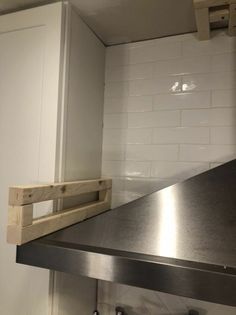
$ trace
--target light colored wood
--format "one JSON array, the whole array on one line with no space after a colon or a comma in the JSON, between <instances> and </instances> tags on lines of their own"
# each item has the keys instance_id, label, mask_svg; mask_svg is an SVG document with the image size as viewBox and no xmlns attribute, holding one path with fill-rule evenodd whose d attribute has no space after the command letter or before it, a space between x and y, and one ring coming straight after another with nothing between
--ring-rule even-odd
<instances>
[{"instance_id":1,"label":"light colored wood","mask_svg":"<svg viewBox=\"0 0 236 315\"><path fill-rule=\"evenodd\" d=\"M229 19L229 9L224 9L220 10L215 10L210 12L209 17L210 23L218 22L223 21L228 21Z\"/></svg>"},{"instance_id":2,"label":"light colored wood","mask_svg":"<svg viewBox=\"0 0 236 315\"><path fill-rule=\"evenodd\" d=\"M33 220L33 224L28 226L22 227L18 225L9 225L7 231L7 241L12 244L21 245L25 243L48 234L82 221L86 219L99 214L105 211L110 209L110 203L106 201L97 201L78 207L64 210L56 212L50 215Z\"/></svg>"},{"instance_id":3,"label":"light colored wood","mask_svg":"<svg viewBox=\"0 0 236 315\"><path fill-rule=\"evenodd\" d=\"M45 185L25 186L14 187L10 187L9 192L9 205L23 205L38 202L62 198L75 196L91 192L94 192L104 190L111 188L111 183L112 183L111 179L102 179L98 180L92 180L78 181L62 183L57 183Z\"/></svg>"},{"instance_id":4,"label":"light colored wood","mask_svg":"<svg viewBox=\"0 0 236 315\"><path fill-rule=\"evenodd\" d=\"M9 206L8 211L8 225L18 225L24 227L32 224L33 220L33 206L31 203L30 205L20 206Z\"/></svg>"},{"instance_id":5,"label":"light colored wood","mask_svg":"<svg viewBox=\"0 0 236 315\"><path fill-rule=\"evenodd\" d=\"M194 7L197 9L213 7L217 6L228 5L231 3L236 3L236 0L194 0L193 3L194 3Z\"/></svg>"},{"instance_id":6,"label":"light colored wood","mask_svg":"<svg viewBox=\"0 0 236 315\"><path fill-rule=\"evenodd\" d=\"M10 195L10 204L23 204L31 202L31 204L21 206L15 205L9 205L7 236L7 241L10 243L20 245L53 232L84 220L110 209L111 203L111 193L112 179L97 179L93 180L70 182L58 183L49 185L33 186L12 187L9 189ZM40 202L52 199L56 199L80 195L86 193L97 192L99 192L99 199L95 201L80 205L80 206L55 212L35 219L33 219L33 202Z\"/></svg>"},{"instance_id":7,"label":"light colored wood","mask_svg":"<svg viewBox=\"0 0 236 315\"><path fill-rule=\"evenodd\" d=\"M208 40L210 37L210 31L209 16L209 12L208 8L203 8L201 9L196 9L195 11L197 26L198 32L198 36L199 40Z\"/></svg>"},{"instance_id":8,"label":"light colored wood","mask_svg":"<svg viewBox=\"0 0 236 315\"><path fill-rule=\"evenodd\" d=\"M236 36L236 0L193 0L194 5L195 9L196 20L198 32L198 36L200 40L206 40L210 38L210 23L218 22L223 21L228 21L228 33L232 36Z\"/></svg>"},{"instance_id":9,"label":"light colored wood","mask_svg":"<svg viewBox=\"0 0 236 315\"><path fill-rule=\"evenodd\" d=\"M230 36L236 36L236 4L231 4L230 6L229 23L228 28L228 32Z\"/></svg>"}]
</instances>

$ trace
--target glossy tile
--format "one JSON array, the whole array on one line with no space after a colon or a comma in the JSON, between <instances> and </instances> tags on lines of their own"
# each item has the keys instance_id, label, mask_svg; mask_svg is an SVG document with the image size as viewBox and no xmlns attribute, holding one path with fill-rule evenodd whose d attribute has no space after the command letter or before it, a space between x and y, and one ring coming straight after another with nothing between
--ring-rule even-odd
<instances>
[{"instance_id":1,"label":"glossy tile","mask_svg":"<svg viewBox=\"0 0 236 315\"><path fill-rule=\"evenodd\" d=\"M124 66L109 68L106 72L106 82L124 81L129 80L143 79L147 79L152 78L153 74L153 69L154 67L152 63L146 63L144 64L140 64Z\"/></svg>"},{"instance_id":2,"label":"glossy tile","mask_svg":"<svg viewBox=\"0 0 236 315\"><path fill-rule=\"evenodd\" d=\"M159 44L158 40L157 42L156 40L154 51L154 60L166 60L180 58L182 54L182 44L179 42L163 42Z\"/></svg>"},{"instance_id":3,"label":"glossy tile","mask_svg":"<svg viewBox=\"0 0 236 315\"><path fill-rule=\"evenodd\" d=\"M125 191L129 191L138 193L142 195L148 194L162 189L168 186L173 183L170 179L150 178L127 177L126 177L124 181L124 187Z\"/></svg>"},{"instance_id":4,"label":"glossy tile","mask_svg":"<svg viewBox=\"0 0 236 315\"><path fill-rule=\"evenodd\" d=\"M231 127L227 127L223 126L224 127L211 127L210 132L210 138L211 144L236 144L236 126Z\"/></svg>"},{"instance_id":5,"label":"glossy tile","mask_svg":"<svg viewBox=\"0 0 236 315\"><path fill-rule=\"evenodd\" d=\"M129 113L128 116L128 127L131 128L145 128L158 127L179 126L180 124L180 111L161 111L157 112L153 112L135 113Z\"/></svg>"},{"instance_id":6,"label":"glossy tile","mask_svg":"<svg viewBox=\"0 0 236 315\"><path fill-rule=\"evenodd\" d=\"M152 140L152 133L153 133L152 129L127 129L126 145L127 144L151 144Z\"/></svg>"},{"instance_id":7,"label":"glossy tile","mask_svg":"<svg viewBox=\"0 0 236 315\"><path fill-rule=\"evenodd\" d=\"M155 128L153 134L153 143L160 144L194 144L209 144L210 142L210 132L209 127L177 127L173 128Z\"/></svg>"},{"instance_id":8,"label":"glossy tile","mask_svg":"<svg viewBox=\"0 0 236 315\"><path fill-rule=\"evenodd\" d=\"M152 96L141 96L137 97L110 98L106 98L104 102L104 112L106 113L110 113L131 112L137 112L152 111L152 105L153 101Z\"/></svg>"},{"instance_id":9,"label":"glossy tile","mask_svg":"<svg viewBox=\"0 0 236 315\"><path fill-rule=\"evenodd\" d=\"M211 112L209 109L194 109L192 110L183 110L182 113L182 126L209 126L210 122L210 118Z\"/></svg>"},{"instance_id":10,"label":"glossy tile","mask_svg":"<svg viewBox=\"0 0 236 315\"><path fill-rule=\"evenodd\" d=\"M183 161L189 161L210 162L225 162L233 159L236 158L236 146L230 145L180 145L180 160Z\"/></svg>"},{"instance_id":11,"label":"glossy tile","mask_svg":"<svg viewBox=\"0 0 236 315\"><path fill-rule=\"evenodd\" d=\"M155 61L155 56L154 50L155 44L153 41L149 41L146 43L140 43L136 45L130 46L130 52L129 50L130 56L130 64L137 64L150 62Z\"/></svg>"},{"instance_id":12,"label":"glossy tile","mask_svg":"<svg viewBox=\"0 0 236 315\"><path fill-rule=\"evenodd\" d=\"M230 72L223 72L215 74L216 73L211 73L197 74L187 75L183 76L183 83L182 87L183 91L192 91L209 90L214 89L212 90L223 89L232 89L236 87L236 72L232 71Z\"/></svg>"},{"instance_id":13,"label":"glossy tile","mask_svg":"<svg viewBox=\"0 0 236 315\"><path fill-rule=\"evenodd\" d=\"M125 81L123 82L109 82L105 84L105 98L116 98L129 96L129 81Z\"/></svg>"},{"instance_id":14,"label":"glossy tile","mask_svg":"<svg viewBox=\"0 0 236 315\"><path fill-rule=\"evenodd\" d=\"M173 60L169 60L159 61L155 63L155 74L158 75L179 75L184 74L203 73L210 72L211 70L211 57L209 56L198 56L200 57L188 58L184 58L186 59L181 58Z\"/></svg>"},{"instance_id":15,"label":"glossy tile","mask_svg":"<svg viewBox=\"0 0 236 315\"><path fill-rule=\"evenodd\" d=\"M155 77L154 79L146 80L142 80L130 81L130 86L129 90L130 96L153 95L160 93L165 93L180 92L181 90L182 82L182 78L179 76L162 76L160 77Z\"/></svg>"},{"instance_id":16,"label":"glossy tile","mask_svg":"<svg viewBox=\"0 0 236 315\"><path fill-rule=\"evenodd\" d=\"M210 110L210 125L213 126L229 126L236 125L236 108L215 108Z\"/></svg>"},{"instance_id":17,"label":"glossy tile","mask_svg":"<svg viewBox=\"0 0 236 315\"><path fill-rule=\"evenodd\" d=\"M196 175L200 173L209 169L209 163L205 163L183 162L168 162L164 161L166 162L152 162L151 175L151 176L159 178L175 178L179 180L182 180Z\"/></svg>"},{"instance_id":18,"label":"glossy tile","mask_svg":"<svg viewBox=\"0 0 236 315\"><path fill-rule=\"evenodd\" d=\"M127 145L126 152L126 160L130 160L139 161L137 160L146 161L164 160L170 161L177 160L178 158L178 146L176 145Z\"/></svg>"},{"instance_id":19,"label":"glossy tile","mask_svg":"<svg viewBox=\"0 0 236 315\"><path fill-rule=\"evenodd\" d=\"M152 129L104 129L103 134L103 144L106 145L112 145L131 144L150 144L152 141L152 133L153 133Z\"/></svg>"},{"instance_id":20,"label":"glossy tile","mask_svg":"<svg viewBox=\"0 0 236 315\"><path fill-rule=\"evenodd\" d=\"M106 69L107 69L112 66L123 65L129 64L129 49L127 46L123 45L119 45L119 46L108 47L106 50Z\"/></svg>"},{"instance_id":21,"label":"glossy tile","mask_svg":"<svg viewBox=\"0 0 236 315\"><path fill-rule=\"evenodd\" d=\"M112 129L108 128L103 130L103 145L115 145L124 144L126 143L127 133L127 129Z\"/></svg>"},{"instance_id":22,"label":"glossy tile","mask_svg":"<svg viewBox=\"0 0 236 315\"><path fill-rule=\"evenodd\" d=\"M235 125L236 123L236 109L232 108L213 108L211 109L189 110L183 110L182 113L182 125L185 126L228 126Z\"/></svg>"},{"instance_id":23,"label":"glossy tile","mask_svg":"<svg viewBox=\"0 0 236 315\"><path fill-rule=\"evenodd\" d=\"M193 108L191 109L200 108L209 108L211 105L211 95L210 91L203 91L201 92L186 93L164 94L159 94L154 96L153 105L153 109L155 110L184 109L188 109Z\"/></svg>"},{"instance_id":24,"label":"glossy tile","mask_svg":"<svg viewBox=\"0 0 236 315\"><path fill-rule=\"evenodd\" d=\"M118 114L105 114L104 117L104 128L127 128L128 122L128 118L127 113L121 113L123 114L116 113Z\"/></svg>"},{"instance_id":25,"label":"glossy tile","mask_svg":"<svg viewBox=\"0 0 236 315\"><path fill-rule=\"evenodd\" d=\"M112 145L103 145L102 158L105 161L113 161L117 160L120 161L125 159L125 154L126 150L125 145L120 144L114 145L114 144Z\"/></svg>"},{"instance_id":26,"label":"glossy tile","mask_svg":"<svg viewBox=\"0 0 236 315\"><path fill-rule=\"evenodd\" d=\"M199 41L197 38L183 42L183 56L189 57L190 56L211 55L236 51L236 39L233 37L226 36L219 34L207 41Z\"/></svg>"},{"instance_id":27,"label":"glossy tile","mask_svg":"<svg viewBox=\"0 0 236 315\"><path fill-rule=\"evenodd\" d=\"M221 108L228 107L235 107L236 105L236 89L230 89L226 90L216 90L212 91L212 107L223 107Z\"/></svg>"},{"instance_id":28,"label":"glossy tile","mask_svg":"<svg viewBox=\"0 0 236 315\"><path fill-rule=\"evenodd\" d=\"M118 177L122 176L141 177L149 177L150 175L150 170L151 166L150 162L136 161L103 161L102 169L102 173L106 176L113 176Z\"/></svg>"},{"instance_id":29,"label":"glossy tile","mask_svg":"<svg viewBox=\"0 0 236 315\"><path fill-rule=\"evenodd\" d=\"M102 175L113 177L113 190L112 203L117 206L190 177L236 157L236 83L236 38L227 36L224 30L212 32L211 41L199 41L194 33L111 47L107 48L106 69L106 82L104 112L103 161ZM125 305L128 314L162 315L187 314L189 309L194 308L211 315L235 315L235 309L210 303L178 297L158 292L147 291L107 282L105 286L100 285L98 291L99 307L102 315L114 315L115 304Z\"/></svg>"},{"instance_id":30,"label":"glossy tile","mask_svg":"<svg viewBox=\"0 0 236 315\"><path fill-rule=\"evenodd\" d=\"M232 53L222 54L213 55L211 58L211 71L214 72L218 72L231 71L236 70L236 52ZM209 63L210 65L210 62Z\"/></svg>"}]
</instances>

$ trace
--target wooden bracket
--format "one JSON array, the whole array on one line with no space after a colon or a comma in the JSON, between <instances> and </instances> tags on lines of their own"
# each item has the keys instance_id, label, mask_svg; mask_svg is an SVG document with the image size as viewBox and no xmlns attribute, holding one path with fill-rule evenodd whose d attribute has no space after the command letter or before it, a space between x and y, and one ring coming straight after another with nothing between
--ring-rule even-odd
<instances>
[{"instance_id":1,"label":"wooden bracket","mask_svg":"<svg viewBox=\"0 0 236 315\"><path fill-rule=\"evenodd\" d=\"M10 187L9 190L9 204L8 215L7 238L8 243L20 245L53 232L84 220L110 209L111 203L111 199L112 179L98 179L94 180L79 181L71 182L57 183L46 185ZM77 196L83 194L90 193L92 192L99 192L99 196L97 201L86 203L73 208L63 210L52 213L48 215L33 219L33 203L64 198L68 197Z\"/></svg>"},{"instance_id":2,"label":"wooden bracket","mask_svg":"<svg viewBox=\"0 0 236 315\"><path fill-rule=\"evenodd\" d=\"M196 20L198 32L198 36L199 40L206 40L210 39L210 28L213 23L227 23L224 26L228 24L228 31L229 35L234 36L236 35L236 0L193 0L195 11Z\"/></svg>"}]
</instances>

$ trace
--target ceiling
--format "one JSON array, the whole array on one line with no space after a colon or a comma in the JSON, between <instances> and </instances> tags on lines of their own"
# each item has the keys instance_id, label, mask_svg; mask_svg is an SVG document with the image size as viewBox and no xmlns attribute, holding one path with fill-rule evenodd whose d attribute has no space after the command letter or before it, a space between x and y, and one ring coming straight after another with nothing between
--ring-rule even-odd
<instances>
[{"instance_id":1,"label":"ceiling","mask_svg":"<svg viewBox=\"0 0 236 315\"><path fill-rule=\"evenodd\" d=\"M191 32L195 31L196 27L192 0L69 0L77 9L80 15L89 26L106 45L117 44L167 36ZM0 0L0 14L35 6L40 5L45 3L56 2L56 0Z\"/></svg>"}]
</instances>

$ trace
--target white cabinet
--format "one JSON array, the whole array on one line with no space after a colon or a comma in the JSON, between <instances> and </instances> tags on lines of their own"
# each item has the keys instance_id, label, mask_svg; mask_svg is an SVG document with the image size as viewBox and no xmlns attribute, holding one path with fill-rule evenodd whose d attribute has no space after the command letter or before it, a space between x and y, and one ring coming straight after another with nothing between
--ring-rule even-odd
<instances>
[{"instance_id":1,"label":"white cabinet","mask_svg":"<svg viewBox=\"0 0 236 315\"><path fill-rule=\"evenodd\" d=\"M67 5L58 3L6 15L0 17L0 158L0 314L9 315L25 315L68 314L67 308L66 290L79 291L81 286L87 287L90 291L86 305L82 306L74 302L74 309L69 314L89 314L95 303L95 281L74 281L73 287L66 283L73 282L69 276L53 274L49 275L49 271L37 269L15 264L15 247L6 243L6 233L8 186L15 184L35 183L86 178L95 178L100 176L101 162L102 123L104 68L104 58L105 50L103 45L80 19L75 11ZM47 212L51 204L47 204ZM73 300L72 292L69 300ZM58 306L61 302L62 307Z\"/></svg>"}]
</instances>

